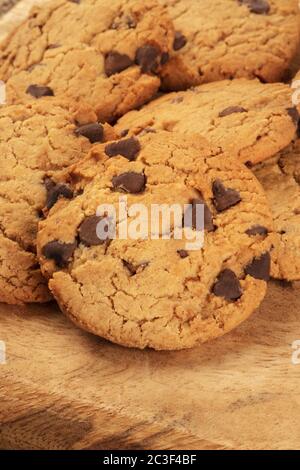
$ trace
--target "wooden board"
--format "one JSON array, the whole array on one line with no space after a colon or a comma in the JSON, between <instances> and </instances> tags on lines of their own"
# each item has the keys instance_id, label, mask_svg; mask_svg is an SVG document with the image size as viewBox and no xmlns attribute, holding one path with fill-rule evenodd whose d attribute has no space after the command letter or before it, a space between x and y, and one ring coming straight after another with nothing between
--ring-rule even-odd
<instances>
[{"instance_id":1,"label":"wooden board","mask_svg":"<svg viewBox=\"0 0 300 470\"><path fill-rule=\"evenodd\" d=\"M293 341L300 339L300 303L299 288L272 282L267 298L258 312L234 332L221 339L190 351L171 353L129 350L111 344L77 329L60 313L55 305L18 307L0 305L0 340L5 341L7 349L7 363L0 366L0 448L7 449L222 449L300 449L300 365L292 365ZM24 0L0 22L0 35L23 16L31 0Z\"/></svg>"}]
</instances>

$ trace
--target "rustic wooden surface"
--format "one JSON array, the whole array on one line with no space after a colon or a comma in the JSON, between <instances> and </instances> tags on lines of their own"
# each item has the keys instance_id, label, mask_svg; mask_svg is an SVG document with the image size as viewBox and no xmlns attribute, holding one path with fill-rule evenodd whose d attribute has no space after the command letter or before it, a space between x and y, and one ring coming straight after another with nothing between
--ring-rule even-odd
<instances>
[{"instance_id":1,"label":"rustic wooden surface","mask_svg":"<svg viewBox=\"0 0 300 470\"><path fill-rule=\"evenodd\" d=\"M19 307L0 305L0 340L5 341L7 348L7 363L0 366L0 448L5 449L203 449L300 449L300 366L292 365L292 343L300 337L300 302L299 287L272 283L267 297L260 310L237 330L221 339L190 351L171 353L158 353L151 351L126 350L76 329L58 310L55 305ZM22 0L0 23L0 37L25 14L32 0Z\"/></svg>"}]
</instances>

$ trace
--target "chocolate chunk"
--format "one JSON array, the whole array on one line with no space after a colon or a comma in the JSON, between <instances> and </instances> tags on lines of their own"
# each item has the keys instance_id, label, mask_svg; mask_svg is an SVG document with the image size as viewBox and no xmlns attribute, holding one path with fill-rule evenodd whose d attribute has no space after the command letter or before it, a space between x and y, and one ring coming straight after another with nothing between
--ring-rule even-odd
<instances>
[{"instance_id":1,"label":"chocolate chunk","mask_svg":"<svg viewBox=\"0 0 300 470\"><path fill-rule=\"evenodd\" d=\"M135 275L137 270L136 271L136 267L132 264L125 260L122 260L123 264L133 277Z\"/></svg>"},{"instance_id":2,"label":"chocolate chunk","mask_svg":"<svg viewBox=\"0 0 300 470\"><path fill-rule=\"evenodd\" d=\"M56 49L62 46L60 44L52 43L54 44L49 44L47 48L49 50L54 49Z\"/></svg>"},{"instance_id":3,"label":"chocolate chunk","mask_svg":"<svg viewBox=\"0 0 300 470\"><path fill-rule=\"evenodd\" d=\"M163 52L161 56L161 65L164 65L169 61L170 57L169 53L167 52Z\"/></svg>"},{"instance_id":4,"label":"chocolate chunk","mask_svg":"<svg viewBox=\"0 0 300 470\"><path fill-rule=\"evenodd\" d=\"M55 241L50 242L43 247L42 253L46 258L54 261L58 267L63 268L67 266L71 258L72 257L77 246L76 243L66 243L55 240Z\"/></svg>"},{"instance_id":5,"label":"chocolate chunk","mask_svg":"<svg viewBox=\"0 0 300 470\"><path fill-rule=\"evenodd\" d=\"M87 124L79 127L75 130L75 134L78 136L82 136L88 138L91 143L101 142L103 141L104 133L103 127L101 124L97 123L90 123L92 124Z\"/></svg>"},{"instance_id":6,"label":"chocolate chunk","mask_svg":"<svg viewBox=\"0 0 300 470\"><path fill-rule=\"evenodd\" d=\"M122 138L126 137L128 135L129 131L129 129L125 129L121 131L120 136Z\"/></svg>"},{"instance_id":7,"label":"chocolate chunk","mask_svg":"<svg viewBox=\"0 0 300 470\"><path fill-rule=\"evenodd\" d=\"M189 255L187 251L185 250L178 250L177 252L180 257L180 258L184 259L188 257Z\"/></svg>"},{"instance_id":8,"label":"chocolate chunk","mask_svg":"<svg viewBox=\"0 0 300 470\"><path fill-rule=\"evenodd\" d=\"M210 232L214 231L215 227L213 221L213 216L209 208L203 199L199 198L191 201L191 205L188 209L185 215L185 227L191 226L195 230L199 229L200 223L201 221L197 220L197 206L204 206L204 229ZM191 221L191 225L189 225L190 223Z\"/></svg>"},{"instance_id":9,"label":"chocolate chunk","mask_svg":"<svg viewBox=\"0 0 300 470\"><path fill-rule=\"evenodd\" d=\"M105 59L105 72L108 77L121 72L133 65L135 63L127 55L118 53L118 52L113 51L109 53L108 53Z\"/></svg>"},{"instance_id":10,"label":"chocolate chunk","mask_svg":"<svg viewBox=\"0 0 300 470\"><path fill-rule=\"evenodd\" d=\"M105 148L105 152L107 156L112 157L118 156L122 156L126 158L130 161L132 161L136 159L141 149L140 142L135 138L133 137L128 139L122 140L108 144Z\"/></svg>"},{"instance_id":11,"label":"chocolate chunk","mask_svg":"<svg viewBox=\"0 0 300 470\"><path fill-rule=\"evenodd\" d=\"M229 106L231 107L226 108L222 111L219 113L219 117L224 117L228 116L232 114L239 113L245 113L248 111L244 108L239 106Z\"/></svg>"},{"instance_id":12,"label":"chocolate chunk","mask_svg":"<svg viewBox=\"0 0 300 470\"><path fill-rule=\"evenodd\" d=\"M103 244L109 237L109 225L108 221L106 226L105 224L105 235L108 235L102 238L104 239L98 237L97 230L98 223L105 219L99 216L87 216L81 224L78 231L80 241L86 246L97 246Z\"/></svg>"},{"instance_id":13,"label":"chocolate chunk","mask_svg":"<svg viewBox=\"0 0 300 470\"><path fill-rule=\"evenodd\" d=\"M245 268L245 274L249 275L256 279L263 280L267 282L270 278L271 260L270 254L269 253L265 253L259 258L254 258L252 262Z\"/></svg>"},{"instance_id":14,"label":"chocolate chunk","mask_svg":"<svg viewBox=\"0 0 300 470\"><path fill-rule=\"evenodd\" d=\"M287 111L297 129L298 133L299 137L300 135L300 127L299 129L300 116L298 111L296 107L290 107L292 108L287 108Z\"/></svg>"},{"instance_id":15,"label":"chocolate chunk","mask_svg":"<svg viewBox=\"0 0 300 470\"><path fill-rule=\"evenodd\" d=\"M137 273L142 271L150 264L147 262L145 262L135 266L131 263L125 260L122 260L124 267L129 271L132 276L136 275Z\"/></svg>"},{"instance_id":16,"label":"chocolate chunk","mask_svg":"<svg viewBox=\"0 0 300 470\"><path fill-rule=\"evenodd\" d=\"M112 182L113 188L116 189L121 190L125 192L133 194L137 194L143 192L145 189L147 179L145 175L143 174L132 172L127 172L114 177L113 176Z\"/></svg>"},{"instance_id":17,"label":"chocolate chunk","mask_svg":"<svg viewBox=\"0 0 300 470\"><path fill-rule=\"evenodd\" d=\"M150 45L146 45L141 47L137 51L135 60L136 64L140 66L143 73L155 73L160 63L161 57L161 53L160 49L156 46Z\"/></svg>"},{"instance_id":18,"label":"chocolate chunk","mask_svg":"<svg viewBox=\"0 0 300 470\"><path fill-rule=\"evenodd\" d=\"M137 23L135 19L130 16L127 16L126 19L126 23L129 29L135 29L137 27Z\"/></svg>"},{"instance_id":19,"label":"chocolate chunk","mask_svg":"<svg viewBox=\"0 0 300 470\"><path fill-rule=\"evenodd\" d=\"M49 210L53 207L60 197L62 197L68 199L72 199L73 197L73 192L70 187L64 184L57 184L54 182L49 178L48 177L45 181L46 190L47 190L46 208Z\"/></svg>"},{"instance_id":20,"label":"chocolate chunk","mask_svg":"<svg viewBox=\"0 0 300 470\"><path fill-rule=\"evenodd\" d=\"M267 228L263 226L259 225L255 225L246 231L246 234L250 236L254 236L259 235L264 236L268 235L269 232Z\"/></svg>"},{"instance_id":21,"label":"chocolate chunk","mask_svg":"<svg viewBox=\"0 0 300 470\"><path fill-rule=\"evenodd\" d=\"M223 297L227 300L238 300L242 295L242 291L241 286L239 280L234 272L228 269L224 269L219 275L217 281L213 287L213 293L219 297Z\"/></svg>"},{"instance_id":22,"label":"chocolate chunk","mask_svg":"<svg viewBox=\"0 0 300 470\"><path fill-rule=\"evenodd\" d=\"M54 92L53 91L50 87L46 86L31 85L27 88L26 93L29 94L38 99L43 97L50 96L54 96Z\"/></svg>"},{"instance_id":23,"label":"chocolate chunk","mask_svg":"<svg viewBox=\"0 0 300 470\"><path fill-rule=\"evenodd\" d=\"M176 52L177 51L183 48L187 43L187 39L181 32L177 31L176 33L175 31L175 36L173 44L173 48Z\"/></svg>"},{"instance_id":24,"label":"chocolate chunk","mask_svg":"<svg viewBox=\"0 0 300 470\"><path fill-rule=\"evenodd\" d=\"M269 13L270 9L270 6L267 0L239 0L239 3L244 4L249 8L250 12L257 14L265 14Z\"/></svg>"},{"instance_id":25,"label":"chocolate chunk","mask_svg":"<svg viewBox=\"0 0 300 470\"><path fill-rule=\"evenodd\" d=\"M233 189L226 188L220 180L216 180L213 184L214 204L218 212L222 212L236 205L241 202L241 198L239 192Z\"/></svg>"}]
</instances>

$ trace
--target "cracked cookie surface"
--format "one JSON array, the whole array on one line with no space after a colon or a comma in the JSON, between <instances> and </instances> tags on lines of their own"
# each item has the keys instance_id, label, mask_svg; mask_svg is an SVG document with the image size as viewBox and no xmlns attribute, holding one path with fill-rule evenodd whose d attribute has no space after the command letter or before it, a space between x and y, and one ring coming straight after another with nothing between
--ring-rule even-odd
<instances>
[{"instance_id":1,"label":"cracked cookie surface","mask_svg":"<svg viewBox=\"0 0 300 470\"><path fill-rule=\"evenodd\" d=\"M257 163L271 157L289 144L295 136L298 116L291 110L292 102L292 92L289 86L280 83L272 84L262 84L256 80L238 79L231 81L222 81L199 86L188 91L168 94L153 101L138 111L132 111L118 121L115 129L121 135L128 131L135 134L145 131L166 130L170 132L192 135L200 134L214 145L219 146L231 155L244 162Z\"/></svg>"},{"instance_id":2,"label":"cracked cookie surface","mask_svg":"<svg viewBox=\"0 0 300 470\"><path fill-rule=\"evenodd\" d=\"M274 250L272 258L272 269L271 273L274 278L290 281L300 281L300 174L300 140L298 139L286 149L278 154L270 160L254 168L254 172L261 183L265 191L273 213L274 225L277 236L276 250Z\"/></svg>"},{"instance_id":3,"label":"cracked cookie surface","mask_svg":"<svg viewBox=\"0 0 300 470\"><path fill-rule=\"evenodd\" d=\"M150 100L160 86L160 80L157 75L161 68L161 62L166 63L174 35L172 22L156 0L144 2L140 0L84 0L77 2L62 0L55 0L47 4L33 9L28 19L15 30L0 47L0 79L6 82L8 103L16 103L20 100L37 98L36 94L30 92L30 86L48 87L48 93L55 96L85 101L94 108L100 121L111 121Z\"/></svg>"},{"instance_id":4,"label":"cracked cookie surface","mask_svg":"<svg viewBox=\"0 0 300 470\"><path fill-rule=\"evenodd\" d=\"M35 103L0 107L0 272L0 301L15 304L29 302L42 302L50 300L50 294L40 271L36 255L36 234L39 221L46 204L50 208L59 197L70 197L68 187L55 185L51 178L68 166L74 163L87 154L93 144L89 141L101 141L110 135L109 126L100 126L93 111L85 106L73 108L72 104L50 101L45 98Z\"/></svg>"},{"instance_id":5,"label":"cracked cookie surface","mask_svg":"<svg viewBox=\"0 0 300 470\"><path fill-rule=\"evenodd\" d=\"M299 45L299 12L297 0L172 0L161 0L162 4L167 7L169 13L174 22L176 33L174 48L170 61L165 66L163 72L163 82L166 89L171 90L180 90L203 83L230 78L258 78L265 82L276 82L282 79L296 52Z\"/></svg>"},{"instance_id":6,"label":"cracked cookie surface","mask_svg":"<svg viewBox=\"0 0 300 470\"><path fill-rule=\"evenodd\" d=\"M269 276L270 254L272 243L272 220L262 188L249 170L233 158L222 159L221 149L213 150L204 139L192 142L189 138L164 133L124 139L105 145L96 146L85 160L73 166L64 179L78 195L72 200L61 200L51 209L47 219L40 222L38 238L38 255L44 275L49 278L49 286L60 307L75 324L93 333L119 344L136 348L173 349L189 348L224 334L245 320L258 306L264 297ZM142 204L149 210L152 204L188 204L204 206L205 241L201 249L192 250L186 244L186 239L175 239L174 219L169 232L162 227L155 233L170 233L170 239L150 239L148 231L136 239L112 237L105 243L97 237L98 222L103 220L97 210L101 204L110 204L117 209L120 195L127 198L128 225L136 219L130 208L136 203ZM118 234L124 225L124 215L117 210L116 223ZM193 221L190 230L198 230Z\"/></svg>"}]
</instances>

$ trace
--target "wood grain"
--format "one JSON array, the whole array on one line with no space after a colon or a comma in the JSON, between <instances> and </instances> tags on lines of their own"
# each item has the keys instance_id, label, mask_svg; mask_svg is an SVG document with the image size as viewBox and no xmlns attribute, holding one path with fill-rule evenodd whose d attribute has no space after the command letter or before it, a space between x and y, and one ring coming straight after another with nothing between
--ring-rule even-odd
<instances>
[{"instance_id":1,"label":"wood grain","mask_svg":"<svg viewBox=\"0 0 300 470\"><path fill-rule=\"evenodd\" d=\"M267 298L258 312L241 327L222 339L190 351L158 353L153 351L126 350L76 329L58 310L55 305L16 307L0 305L0 339L7 343L7 363L0 366L0 448L7 449L274 449L300 449L300 366L291 365L292 343L300 337L300 305L299 288L272 282ZM22 0L0 23L0 38L24 17L34 0Z\"/></svg>"},{"instance_id":2,"label":"wood grain","mask_svg":"<svg viewBox=\"0 0 300 470\"><path fill-rule=\"evenodd\" d=\"M88 449L175 449L298 449L300 445L300 399L299 392L300 366L291 365L292 343L300 337L299 311L300 305L299 290L291 286L272 283L267 297L260 310L240 328L220 340L185 352L164 352L127 350L78 330L59 312L55 305L19 307L0 306L0 338L7 344L7 364L0 366L0 447L7 449Z\"/></svg>"}]
</instances>

